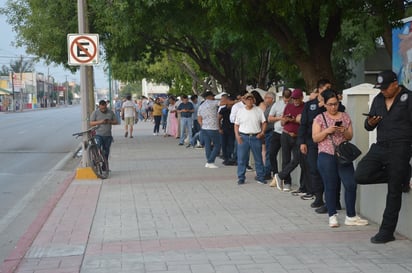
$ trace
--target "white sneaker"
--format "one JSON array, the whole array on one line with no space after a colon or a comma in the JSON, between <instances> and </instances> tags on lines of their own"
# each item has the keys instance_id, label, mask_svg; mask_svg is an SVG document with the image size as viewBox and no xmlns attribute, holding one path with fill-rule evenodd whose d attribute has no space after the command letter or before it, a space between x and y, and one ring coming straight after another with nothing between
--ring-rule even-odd
<instances>
[{"instance_id":1,"label":"white sneaker","mask_svg":"<svg viewBox=\"0 0 412 273\"><path fill-rule=\"evenodd\" d=\"M210 168L218 168L218 166L217 166L213 163L206 163L205 167Z\"/></svg>"},{"instance_id":2,"label":"white sneaker","mask_svg":"<svg viewBox=\"0 0 412 273\"><path fill-rule=\"evenodd\" d=\"M280 179L279 175L278 174L277 172L276 174L275 174L273 179L276 181L276 185L277 189L281 191L283 190L283 185L284 187L283 183L284 181Z\"/></svg>"},{"instance_id":3,"label":"white sneaker","mask_svg":"<svg viewBox=\"0 0 412 273\"><path fill-rule=\"evenodd\" d=\"M284 184L283 189L284 192L289 192L291 189L291 185L289 184Z\"/></svg>"},{"instance_id":4,"label":"white sneaker","mask_svg":"<svg viewBox=\"0 0 412 273\"><path fill-rule=\"evenodd\" d=\"M368 225L368 220L363 219L358 216L350 217L346 216L345 221L345 225L352 226L363 226Z\"/></svg>"},{"instance_id":5,"label":"white sneaker","mask_svg":"<svg viewBox=\"0 0 412 273\"><path fill-rule=\"evenodd\" d=\"M335 214L329 217L329 227L333 228L338 227L339 227L338 218L337 219L337 214Z\"/></svg>"}]
</instances>

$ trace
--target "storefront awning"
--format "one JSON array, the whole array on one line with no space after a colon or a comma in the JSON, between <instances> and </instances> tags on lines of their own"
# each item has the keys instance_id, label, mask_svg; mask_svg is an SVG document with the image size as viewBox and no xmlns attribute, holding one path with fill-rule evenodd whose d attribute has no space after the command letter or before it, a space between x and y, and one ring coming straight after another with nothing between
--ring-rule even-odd
<instances>
[{"instance_id":1,"label":"storefront awning","mask_svg":"<svg viewBox=\"0 0 412 273\"><path fill-rule=\"evenodd\" d=\"M11 91L8 90L3 88L0 88L0 95L11 95Z\"/></svg>"}]
</instances>

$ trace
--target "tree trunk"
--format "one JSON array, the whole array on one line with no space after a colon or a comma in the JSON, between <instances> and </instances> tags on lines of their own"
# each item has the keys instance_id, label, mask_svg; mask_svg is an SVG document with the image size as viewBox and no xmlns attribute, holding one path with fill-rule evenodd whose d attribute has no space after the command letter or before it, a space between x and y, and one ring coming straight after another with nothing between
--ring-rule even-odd
<instances>
[{"instance_id":1,"label":"tree trunk","mask_svg":"<svg viewBox=\"0 0 412 273\"><path fill-rule=\"evenodd\" d=\"M328 54L321 54L323 48L319 47L314 51L310 57L306 58L296 58L292 61L298 66L306 85L306 91L309 93L317 87L317 82L321 79L326 79L330 80L333 86L335 81L330 55Z\"/></svg>"}]
</instances>

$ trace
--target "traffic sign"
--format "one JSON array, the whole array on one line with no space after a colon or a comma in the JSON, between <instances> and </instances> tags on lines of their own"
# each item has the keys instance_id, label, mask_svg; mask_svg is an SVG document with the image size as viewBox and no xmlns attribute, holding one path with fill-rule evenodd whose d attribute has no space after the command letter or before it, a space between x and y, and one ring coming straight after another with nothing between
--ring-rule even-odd
<instances>
[{"instance_id":1,"label":"traffic sign","mask_svg":"<svg viewBox=\"0 0 412 273\"><path fill-rule=\"evenodd\" d=\"M67 34L68 46L68 65L91 65L98 64L99 50L99 34Z\"/></svg>"}]
</instances>

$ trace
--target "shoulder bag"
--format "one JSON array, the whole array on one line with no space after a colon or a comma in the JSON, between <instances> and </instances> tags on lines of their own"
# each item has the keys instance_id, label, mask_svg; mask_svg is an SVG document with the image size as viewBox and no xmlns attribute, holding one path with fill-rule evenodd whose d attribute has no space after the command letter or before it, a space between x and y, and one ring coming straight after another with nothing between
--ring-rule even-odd
<instances>
[{"instance_id":1,"label":"shoulder bag","mask_svg":"<svg viewBox=\"0 0 412 273\"><path fill-rule=\"evenodd\" d=\"M341 164L349 164L351 163L362 154L359 148L355 145L347 140L338 145L335 144L331 135L329 135L329 136L331 140L335 151L335 155L340 165ZM328 125L323 112L322 114L325 124L325 126L328 127Z\"/></svg>"}]
</instances>

